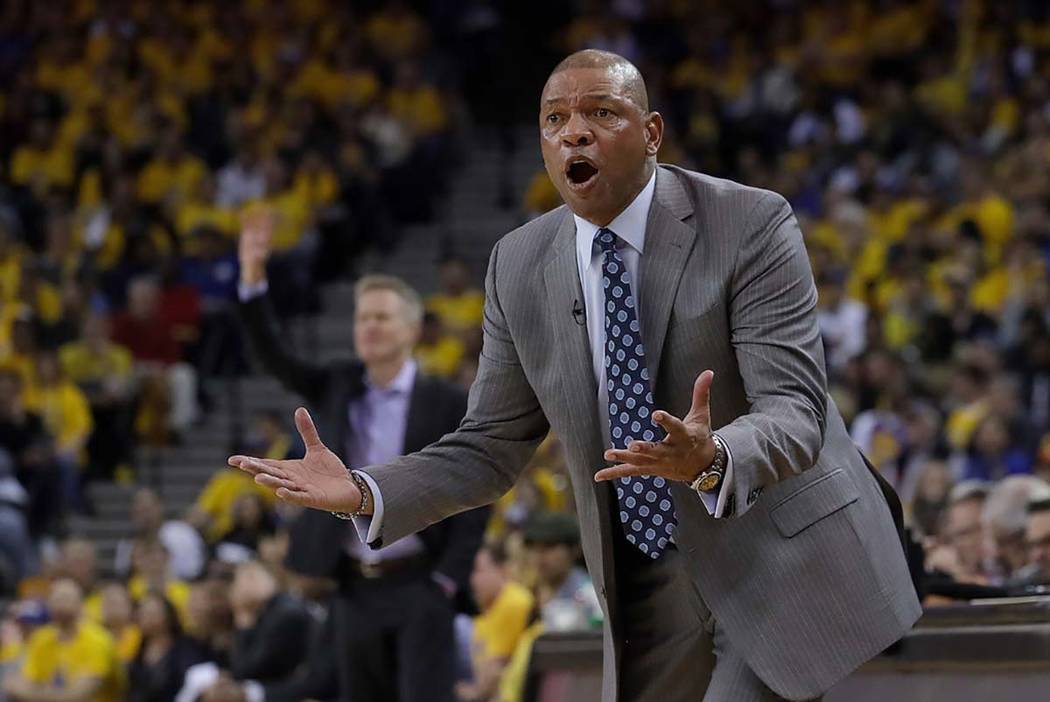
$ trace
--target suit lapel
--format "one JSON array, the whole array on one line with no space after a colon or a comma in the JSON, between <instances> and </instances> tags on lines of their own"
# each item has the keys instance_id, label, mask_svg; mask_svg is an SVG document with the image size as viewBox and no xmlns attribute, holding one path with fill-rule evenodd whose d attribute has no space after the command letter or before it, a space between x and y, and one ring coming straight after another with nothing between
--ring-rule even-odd
<instances>
[{"instance_id":1,"label":"suit lapel","mask_svg":"<svg viewBox=\"0 0 1050 702\"><path fill-rule=\"evenodd\" d=\"M560 351L561 385L566 405L571 410L569 415L574 423L574 434L583 440L591 455L601 455L602 445L599 421L605 421L597 412L597 387L594 377L591 349L586 326L578 324L570 312L570 307L575 300L582 306L583 299L575 248L575 224L570 211L566 209L554 242L554 253L543 272L555 341Z\"/></svg>"},{"instance_id":2,"label":"suit lapel","mask_svg":"<svg viewBox=\"0 0 1050 702\"><path fill-rule=\"evenodd\" d=\"M693 215L693 206L674 173L666 168L658 168L655 193L647 220L645 246L642 261L641 289L639 294L642 334L651 381L651 387L655 388L665 336L677 289L688 257L696 238L695 229L682 222Z\"/></svg>"}]
</instances>

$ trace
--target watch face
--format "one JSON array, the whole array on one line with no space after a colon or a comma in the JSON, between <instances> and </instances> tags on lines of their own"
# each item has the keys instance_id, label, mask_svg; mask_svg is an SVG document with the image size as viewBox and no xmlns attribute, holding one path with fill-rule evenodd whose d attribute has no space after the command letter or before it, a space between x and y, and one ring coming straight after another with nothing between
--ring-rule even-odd
<instances>
[{"instance_id":1,"label":"watch face","mask_svg":"<svg viewBox=\"0 0 1050 702\"><path fill-rule=\"evenodd\" d=\"M698 485L698 489L705 492L711 491L717 488L721 480L722 474L717 472L712 472L701 477Z\"/></svg>"}]
</instances>

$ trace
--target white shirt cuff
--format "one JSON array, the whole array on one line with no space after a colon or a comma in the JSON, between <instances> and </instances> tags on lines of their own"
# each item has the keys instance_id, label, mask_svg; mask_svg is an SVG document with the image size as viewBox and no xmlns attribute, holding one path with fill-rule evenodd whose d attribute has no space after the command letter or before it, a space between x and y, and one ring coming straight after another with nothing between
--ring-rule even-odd
<instances>
[{"instance_id":1,"label":"white shirt cuff","mask_svg":"<svg viewBox=\"0 0 1050 702\"><path fill-rule=\"evenodd\" d=\"M253 284L238 283L238 297L241 302L247 302L268 292L268 280L263 280Z\"/></svg>"},{"instance_id":2,"label":"white shirt cuff","mask_svg":"<svg viewBox=\"0 0 1050 702\"><path fill-rule=\"evenodd\" d=\"M715 518L723 518L729 496L733 493L733 461L731 452L727 444L722 442L726 449L726 468L722 480L721 487L717 493L698 493L709 514Z\"/></svg>"},{"instance_id":3,"label":"white shirt cuff","mask_svg":"<svg viewBox=\"0 0 1050 702\"><path fill-rule=\"evenodd\" d=\"M384 510L382 497L377 484L369 474L356 470L352 472L363 479L368 486L373 499L373 515L353 518L354 525L362 542L371 548L371 544L378 540L382 530L382 523Z\"/></svg>"}]
</instances>

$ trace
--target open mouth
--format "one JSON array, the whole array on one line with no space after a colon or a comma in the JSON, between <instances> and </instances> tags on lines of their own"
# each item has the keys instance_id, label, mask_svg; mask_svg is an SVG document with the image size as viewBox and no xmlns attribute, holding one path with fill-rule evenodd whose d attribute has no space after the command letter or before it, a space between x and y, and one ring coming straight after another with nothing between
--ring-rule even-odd
<instances>
[{"instance_id":1,"label":"open mouth","mask_svg":"<svg viewBox=\"0 0 1050 702\"><path fill-rule=\"evenodd\" d=\"M566 174L569 181L572 185L580 186L585 184L592 180L598 174L598 170L593 164L586 160L582 159L577 159L570 162L566 170Z\"/></svg>"}]
</instances>

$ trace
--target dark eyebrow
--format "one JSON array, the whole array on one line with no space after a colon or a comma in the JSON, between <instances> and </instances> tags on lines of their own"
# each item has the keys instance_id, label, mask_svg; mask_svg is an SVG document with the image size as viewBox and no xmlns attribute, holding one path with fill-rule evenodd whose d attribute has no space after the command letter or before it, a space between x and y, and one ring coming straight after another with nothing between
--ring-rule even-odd
<instances>
[{"instance_id":1,"label":"dark eyebrow","mask_svg":"<svg viewBox=\"0 0 1050 702\"><path fill-rule=\"evenodd\" d=\"M612 101L626 99L619 96L607 93L595 93L593 94L585 94L582 99L602 101L605 100ZM552 98L548 98L543 102L547 106L560 102L564 102L565 98L559 97Z\"/></svg>"}]
</instances>

